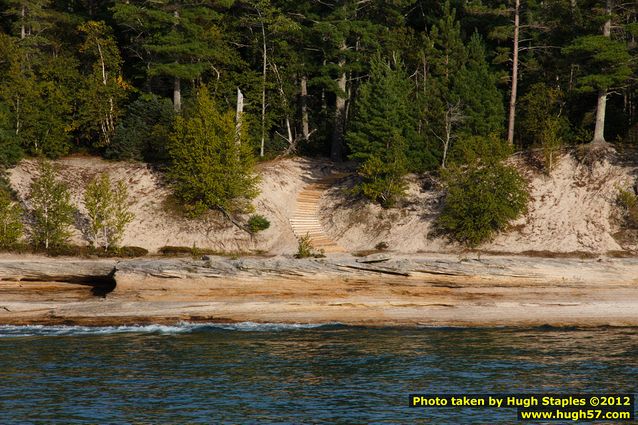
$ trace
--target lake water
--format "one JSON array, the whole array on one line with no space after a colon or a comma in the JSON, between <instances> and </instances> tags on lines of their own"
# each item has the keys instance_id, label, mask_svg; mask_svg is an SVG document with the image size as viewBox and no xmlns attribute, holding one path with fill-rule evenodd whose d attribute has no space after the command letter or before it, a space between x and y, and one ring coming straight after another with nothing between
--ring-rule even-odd
<instances>
[{"instance_id":1,"label":"lake water","mask_svg":"<svg viewBox=\"0 0 638 425\"><path fill-rule=\"evenodd\" d=\"M194 325L109 328L56 327L0 327L0 424L286 424L411 424L516 424L516 410L446 409L408 409L408 393L521 393L528 392L579 393L596 392L637 393L638 381L638 329L624 328L574 329L439 329L383 329L330 326L319 327L241 324L233 325Z\"/></svg>"}]
</instances>

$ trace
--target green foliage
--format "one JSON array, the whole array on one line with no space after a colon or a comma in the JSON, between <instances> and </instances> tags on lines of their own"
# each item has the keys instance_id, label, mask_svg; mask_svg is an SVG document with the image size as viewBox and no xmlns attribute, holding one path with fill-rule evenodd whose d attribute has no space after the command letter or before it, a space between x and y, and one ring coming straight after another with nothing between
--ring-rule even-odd
<instances>
[{"instance_id":1,"label":"green foliage","mask_svg":"<svg viewBox=\"0 0 638 425\"><path fill-rule=\"evenodd\" d=\"M0 248L6 249L15 246L16 244L23 235L24 228L21 220L23 212L19 204L13 202L10 196L5 190L0 190Z\"/></svg>"},{"instance_id":2,"label":"green foliage","mask_svg":"<svg viewBox=\"0 0 638 425\"><path fill-rule=\"evenodd\" d=\"M405 156L402 151L403 144L397 141L392 144L388 153L384 154L382 158L378 157L370 157L359 167L358 173L362 180L354 187L354 193L362 195L373 202L376 202L387 208L394 206L399 199L404 195L408 184L404 181L405 169Z\"/></svg>"},{"instance_id":3,"label":"green foliage","mask_svg":"<svg viewBox=\"0 0 638 425\"><path fill-rule=\"evenodd\" d=\"M450 164L459 166L478 163L489 164L501 161L506 158L512 153L512 149L506 141L493 133L487 136L475 135L469 135L463 134L452 147L450 153Z\"/></svg>"},{"instance_id":4,"label":"green foliage","mask_svg":"<svg viewBox=\"0 0 638 425\"><path fill-rule=\"evenodd\" d=\"M68 228L74 223L74 209L70 202L70 194L66 184L56 180L53 166L47 162L41 162L40 166L39 175L31 184L29 198L33 221L31 238L32 244L36 247L42 247L47 250L66 245L71 234Z\"/></svg>"},{"instance_id":5,"label":"green foliage","mask_svg":"<svg viewBox=\"0 0 638 425\"><path fill-rule=\"evenodd\" d=\"M75 127L73 116L73 107L75 87L78 80L77 61L67 53L53 56L30 50L27 43L17 43L15 39L0 33L0 75L0 97L5 123L9 122L13 133L12 138L3 137L4 141L11 146L10 157L14 159L17 143L27 153L55 158L68 153L71 146L71 134Z\"/></svg>"},{"instance_id":6,"label":"green foliage","mask_svg":"<svg viewBox=\"0 0 638 425\"><path fill-rule=\"evenodd\" d=\"M4 167L10 167L17 164L22 159L24 152L20 145L20 139L15 135L15 130L12 126L12 122L10 108L0 100L0 165Z\"/></svg>"},{"instance_id":7,"label":"green foliage","mask_svg":"<svg viewBox=\"0 0 638 425\"><path fill-rule=\"evenodd\" d=\"M308 234L299 238L298 239L298 252L294 255L296 259L310 258L321 258L325 256L323 250L316 251L312 243L311 238Z\"/></svg>"},{"instance_id":8,"label":"green foliage","mask_svg":"<svg viewBox=\"0 0 638 425\"><path fill-rule=\"evenodd\" d=\"M579 90L586 92L593 92L601 90L607 90L622 85L632 74L630 63L632 58L624 41L618 41L602 35L587 35L575 39L573 43L563 49L564 53L570 55L583 66L585 72L580 73L577 80Z\"/></svg>"},{"instance_id":9,"label":"green foliage","mask_svg":"<svg viewBox=\"0 0 638 425\"><path fill-rule=\"evenodd\" d=\"M129 37L127 47L136 53L138 60L135 64L139 73L145 74L147 81L157 81L164 77L169 77L173 79L171 86L180 82L196 81L201 83L200 77L212 73L219 80L221 71L226 71L220 66L235 62L236 52L229 48L220 21L224 15L223 11L231 5L230 1L193 3L157 2L152 3L116 2L112 9L115 21Z\"/></svg>"},{"instance_id":10,"label":"green foliage","mask_svg":"<svg viewBox=\"0 0 638 425\"><path fill-rule=\"evenodd\" d=\"M94 147L110 146L116 129L117 121L121 113L120 105L126 94L127 86L123 79L121 69L122 59L117 45L109 27L103 22L89 21L82 24L78 28L84 39L79 49L89 71L84 77L79 97L82 101L79 109L78 118L80 130L88 139L93 138L97 139L92 143Z\"/></svg>"},{"instance_id":11,"label":"green foliage","mask_svg":"<svg viewBox=\"0 0 638 425\"><path fill-rule=\"evenodd\" d=\"M120 181L115 184L112 183L108 174L104 173L92 179L85 188L84 205L87 211L89 222L88 228L89 240L92 246L101 246L106 250L112 247L117 247L123 236L126 226L133 220L134 215L128 211L128 192L124 182Z\"/></svg>"},{"instance_id":12,"label":"green foliage","mask_svg":"<svg viewBox=\"0 0 638 425\"><path fill-rule=\"evenodd\" d=\"M356 113L346 137L352 152L350 158L360 161L358 172L362 179L355 190L374 202L378 202L387 207L394 205L397 199L403 195L405 188L402 177L407 173L408 161L406 157L407 141L416 138L414 112L410 105L410 83L400 63L394 69L377 55L371 65L370 80L361 86Z\"/></svg>"},{"instance_id":13,"label":"green foliage","mask_svg":"<svg viewBox=\"0 0 638 425\"><path fill-rule=\"evenodd\" d=\"M250 252L234 251L236 252L221 251L217 249L203 248L198 248L194 243L192 247L178 246L163 246L157 251L164 256L190 256L194 258L200 258L204 255L226 256L232 258L237 258L248 255L254 255L254 252Z\"/></svg>"},{"instance_id":14,"label":"green foliage","mask_svg":"<svg viewBox=\"0 0 638 425\"><path fill-rule=\"evenodd\" d=\"M172 163L168 175L172 183L176 196L184 202L191 213L197 215L209 209L217 209L227 213L244 212L250 210L252 199L258 194L257 179L253 173L254 160L250 146L243 140L239 139L236 130L233 111L222 113L210 97L206 88L201 87L193 109L185 118L177 117L174 132L170 138L169 153Z\"/></svg>"},{"instance_id":15,"label":"green foliage","mask_svg":"<svg viewBox=\"0 0 638 425\"><path fill-rule=\"evenodd\" d=\"M541 132L540 137L541 146L543 154L543 161L545 170L549 174L556 166L558 159L558 155L563 142L561 135L561 131L564 129L565 123L560 117L551 117L545 121L545 126Z\"/></svg>"},{"instance_id":16,"label":"green foliage","mask_svg":"<svg viewBox=\"0 0 638 425\"><path fill-rule=\"evenodd\" d=\"M454 82L453 93L458 97L463 108L463 121L460 128L465 134L480 136L488 136L492 134L498 134L503 131L504 115L503 98L497 87L495 74L490 71L486 58L486 54L482 39L478 34L474 32L467 47L467 53L468 57L466 65L460 70Z\"/></svg>"},{"instance_id":17,"label":"green foliage","mask_svg":"<svg viewBox=\"0 0 638 425\"><path fill-rule=\"evenodd\" d=\"M268 229L270 227L270 223L268 219L261 215L255 214L250 217L248 221L248 228L250 232L254 234L261 231Z\"/></svg>"},{"instance_id":18,"label":"green foliage","mask_svg":"<svg viewBox=\"0 0 638 425\"><path fill-rule=\"evenodd\" d=\"M528 196L525 182L515 169L497 162L488 166L474 165L467 168L456 168L447 172L446 179L448 187L442 212L436 223L439 230L454 240L471 247L475 247L491 239L495 233L502 230L513 220L526 211Z\"/></svg>"},{"instance_id":19,"label":"green foliage","mask_svg":"<svg viewBox=\"0 0 638 425\"><path fill-rule=\"evenodd\" d=\"M144 160L150 162L168 161L168 143L175 114L170 100L152 95L142 96L127 107L126 114L117 127L113 141L105 150L105 156L110 159L127 160Z\"/></svg>"},{"instance_id":20,"label":"green foliage","mask_svg":"<svg viewBox=\"0 0 638 425\"><path fill-rule=\"evenodd\" d=\"M120 257L130 258L141 257L148 255L148 250L144 248L140 247L132 246L122 246L113 251Z\"/></svg>"},{"instance_id":21,"label":"green foliage","mask_svg":"<svg viewBox=\"0 0 638 425\"><path fill-rule=\"evenodd\" d=\"M621 209L622 213L622 217L627 227L633 229L638 229L638 197L630 190L619 188L616 203Z\"/></svg>"},{"instance_id":22,"label":"green foliage","mask_svg":"<svg viewBox=\"0 0 638 425\"><path fill-rule=\"evenodd\" d=\"M378 202L400 197L400 175L405 172L424 172L444 164L476 162L487 139L503 137L503 98L511 92L513 3L493 0L367 1L218 0L213 2L4 0L0 24L0 165L12 166L24 155L58 157L77 151L99 152L109 158L167 163L173 119L171 95L183 105L186 123L198 86L206 86L220 111L235 109L237 88L245 95L244 146L254 148L264 138L266 159L285 153L349 153L361 164L366 192ZM608 140L622 138L638 119L635 99L637 91L635 61L638 12L621 1L523 1L520 18L519 93L534 98L536 111L519 98L515 131L517 146L542 150L547 169L553 167L560 142L582 141L594 123L596 98L607 93L606 126L599 115L597 139L603 126ZM190 196L190 207L200 211L218 200L204 200L201 194ZM541 86L560 91L556 105L537 90ZM611 21L609 38L601 35L607 21ZM129 94L137 99L125 107ZM347 142L352 152L345 152L343 142ZM404 147L389 149L394 142Z\"/></svg>"},{"instance_id":23,"label":"green foliage","mask_svg":"<svg viewBox=\"0 0 638 425\"><path fill-rule=\"evenodd\" d=\"M565 117L561 115L562 93L557 89L549 87L542 83L538 83L531 86L528 93L522 97L520 102L521 118L519 122L519 130L524 144L542 149L545 170L549 173L556 165L558 153L569 130L569 124Z\"/></svg>"}]
</instances>

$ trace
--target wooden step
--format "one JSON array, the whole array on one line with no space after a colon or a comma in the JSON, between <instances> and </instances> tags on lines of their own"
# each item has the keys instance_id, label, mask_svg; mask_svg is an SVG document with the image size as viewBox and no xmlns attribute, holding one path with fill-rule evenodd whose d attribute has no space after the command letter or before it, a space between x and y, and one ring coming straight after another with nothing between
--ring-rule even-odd
<instances>
[{"instance_id":1,"label":"wooden step","mask_svg":"<svg viewBox=\"0 0 638 425\"><path fill-rule=\"evenodd\" d=\"M295 235L299 238L308 236L314 249L329 252L345 252L345 250L341 247L325 233L324 229L319 219L319 203L324 193L327 189L331 188L335 181L347 175L343 173L336 173L326 176L318 181L308 183L297 195L295 208L293 216L289 220L292 229Z\"/></svg>"}]
</instances>

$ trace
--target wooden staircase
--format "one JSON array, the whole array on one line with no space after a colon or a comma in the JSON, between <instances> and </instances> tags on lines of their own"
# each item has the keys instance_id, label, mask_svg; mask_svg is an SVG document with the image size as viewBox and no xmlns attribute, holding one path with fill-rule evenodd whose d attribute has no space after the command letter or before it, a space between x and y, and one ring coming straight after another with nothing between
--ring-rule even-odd
<instances>
[{"instance_id":1,"label":"wooden staircase","mask_svg":"<svg viewBox=\"0 0 638 425\"><path fill-rule=\"evenodd\" d=\"M324 250L325 253L330 253L347 252L328 236L324 231L319 218L319 201L325 190L329 188L339 179L347 175L343 173L334 173L307 185L300 191L297 197L295 211L293 215L290 219L290 223L294 233L298 239L307 235L310 237L311 243L314 249L319 250Z\"/></svg>"}]
</instances>

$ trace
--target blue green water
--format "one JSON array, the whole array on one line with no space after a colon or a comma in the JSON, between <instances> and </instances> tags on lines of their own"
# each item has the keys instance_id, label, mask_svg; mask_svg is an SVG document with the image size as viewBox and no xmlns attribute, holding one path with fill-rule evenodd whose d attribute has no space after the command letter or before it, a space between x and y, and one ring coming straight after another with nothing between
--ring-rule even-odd
<instances>
[{"instance_id":1,"label":"blue green water","mask_svg":"<svg viewBox=\"0 0 638 425\"><path fill-rule=\"evenodd\" d=\"M565 329L378 329L335 326L319 327L240 324L227 326L196 325L107 328L56 327L0 327L0 424L369 424L516 424L516 410L438 409L408 409L408 393L518 393L531 392L576 393L599 392L635 393L638 386L638 330L629 328Z\"/></svg>"}]
</instances>

